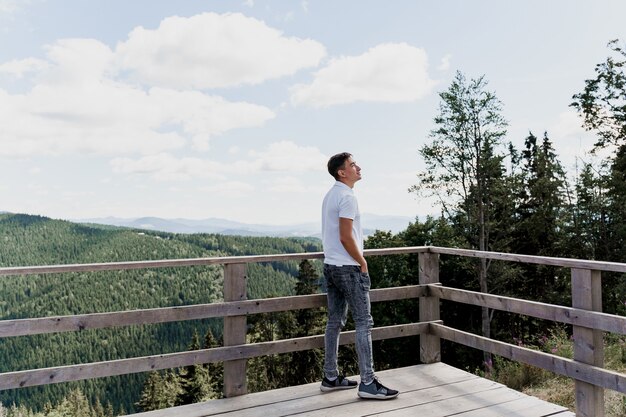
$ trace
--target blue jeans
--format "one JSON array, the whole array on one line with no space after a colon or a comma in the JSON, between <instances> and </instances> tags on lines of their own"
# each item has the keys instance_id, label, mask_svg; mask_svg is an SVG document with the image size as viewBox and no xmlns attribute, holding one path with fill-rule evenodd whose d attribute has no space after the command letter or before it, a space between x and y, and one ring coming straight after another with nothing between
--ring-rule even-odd
<instances>
[{"instance_id":1,"label":"blue jeans","mask_svg":"<svg viewBox=\"0 0 626 417\"><path fill-rule=\"evenodd\" d=\"M346 322L348 308L350 309L356 328L356 346L361 382L370 383L374 378L371 332L374 323L372 319L369 292L371 284L369 274L360 272L360 267L351 265L339 266L324 264L324 275L327 287L328 315L328 320L325 333L325 352L324 373L327 378L333 378L338 376L337 359L340 333Z\"/></svg>"}]
</instances>

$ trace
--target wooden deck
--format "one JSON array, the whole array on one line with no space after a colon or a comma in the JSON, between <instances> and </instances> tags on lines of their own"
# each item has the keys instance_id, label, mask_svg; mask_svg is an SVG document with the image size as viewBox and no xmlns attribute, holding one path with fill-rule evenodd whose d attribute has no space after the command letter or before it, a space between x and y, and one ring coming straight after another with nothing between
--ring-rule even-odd
<instances>
[{"instance_id":1,"label":"wooden deck","mask_svg":"<svg viewBox=\"0 0 626 417\"><path fill-rule=\"evenodd\" d=\"M427 417L460 416L489 417L502 416L537 417L544 416L567 417L576 415L567 409L518 392L501 385L442 363L434 363L378 372L379 376L384 383L402 392L398 398L387 401L363 400L358 398L355 390L351 390L323 393L319 390L319 383L291 387L156 411L134 414L133 417L170 417L177 416L192 417L215 416L248 417L253 416L273 417L282 416L340 417L344 416Z\"/></svg>"}]
</instances>

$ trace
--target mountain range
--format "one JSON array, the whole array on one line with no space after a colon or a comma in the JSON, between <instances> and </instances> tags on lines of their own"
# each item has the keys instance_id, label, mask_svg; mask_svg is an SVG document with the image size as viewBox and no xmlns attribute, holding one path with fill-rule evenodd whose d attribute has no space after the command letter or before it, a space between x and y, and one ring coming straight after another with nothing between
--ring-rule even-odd
<instances>
[{"instance_id":1,"label":"mountain range","mask_svg":"<svg viewBox=\"0 0 626 417\"><path fill-rule=\"evenodd\" d=\"M170 219L155 217L125 218L110 217L103 218L79 219L69 220L78 223L97 224L176 233L210 233L228 235L254 236L293 237L320 237L321 226L319 222L312 222L288 225L276 225L245 223L219 218L195 219L188 219L180 218ZM363 213L362 220L365 235L373 234L377 230L384 230L396 233L405 229L414 218L406 216L385 216Z\"/></svg>"}]
</instances>

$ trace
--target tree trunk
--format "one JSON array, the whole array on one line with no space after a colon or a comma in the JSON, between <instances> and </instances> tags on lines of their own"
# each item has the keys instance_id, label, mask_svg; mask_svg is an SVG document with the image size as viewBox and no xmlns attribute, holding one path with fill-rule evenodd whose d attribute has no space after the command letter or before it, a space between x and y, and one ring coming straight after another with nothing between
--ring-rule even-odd
<instances>
[{"instance_id":1,"label":"tree trunk","mask_svg":"<svg viewBox=\"0 0 626 417\"><path fill-rule=\"evenodd\" d=\"M479 204L479 226L480 230L479 235L479 251L486 251L486 230L484 210L484 205L481 197ZM487 270L487 261L484 257L480 259L479 274L479 281L480 291L484 293L488 293ZM490 336L490 320L489 309L486 307L482 307L481 315L482 335L488 339ZM489 373L491 371L492 363L491 353L485 351L483 352L485 372Z\"/></svg>"}]
</instances>

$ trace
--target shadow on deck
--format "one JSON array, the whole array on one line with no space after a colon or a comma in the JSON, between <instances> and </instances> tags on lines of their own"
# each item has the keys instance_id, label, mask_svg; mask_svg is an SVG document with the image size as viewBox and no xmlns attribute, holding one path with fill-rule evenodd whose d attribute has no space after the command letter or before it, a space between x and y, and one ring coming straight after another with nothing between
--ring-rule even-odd
<instances>
[{"instance_id":1,"label":"shadow on deck","mask_svg":"<svg viewBox=\"0 0 626 417\"><path fill-rule=\"evenodd\" d=\"M354 389L327 393L319 391L319 382L310 384L279 389L138 414L132 417L173 417L234 416L238 417L255 416L275 417L282 416L340 417L347 416L383 416L387 417L412 416L428 417L461 416L489 417L502 416L537 417L544 416L567 417L576 415L567 409L521 393L508 388L503 385L477 376L442 363L433 363L377 372L384 383L402 392L398 398L387 401L363 400L358 398Z\"/></svg>"}]
</instances>

